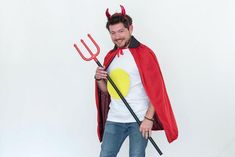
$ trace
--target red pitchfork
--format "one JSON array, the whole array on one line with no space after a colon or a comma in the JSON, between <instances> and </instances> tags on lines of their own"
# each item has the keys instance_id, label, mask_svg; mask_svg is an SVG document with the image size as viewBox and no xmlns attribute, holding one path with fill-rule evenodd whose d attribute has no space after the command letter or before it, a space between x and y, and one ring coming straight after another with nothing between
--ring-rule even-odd
<instances>
[{"instance_id":1,"label":"red pitchfork","mask_svg":"<svg viewBox=\"0 0 235 157\"><path fill-rule=\"evenodd\" d=\"M100 63L96 57L97 57L100 52L100 47L98 45L91 36L89 33L88 36L95 46L97 50L96 54L95 52L94 54L82 39L81 40L82 44L83 44L91 56L92 57L87 58L84 56L76 44L74 44L75 49L77 50L79 54L85 61L89 61L93 59L97 64L99 67L103 67L101 63ZM141 122L136 115L124 97L113 81L110 77L111 76L107 75L107 78L110 83L113 87L119 96L122 100L125 105L128 109L132 115L134 119L135 119L139 126L141 125ZM162 155L162 153L158 146L157 146L155 142L152 138L153 137L148 137L148 138L160 155Z\"/></svg>"}]
</instances>

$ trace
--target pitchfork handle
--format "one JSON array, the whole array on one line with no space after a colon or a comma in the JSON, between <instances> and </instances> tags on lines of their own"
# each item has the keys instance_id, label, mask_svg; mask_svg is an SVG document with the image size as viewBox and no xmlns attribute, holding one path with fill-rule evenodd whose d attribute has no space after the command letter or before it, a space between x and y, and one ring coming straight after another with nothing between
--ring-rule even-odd
<instances>
[{"instance_id":1,"label":"pitchfork handle","mask_svg":"<svg viewBox=\"0 0 235 157\"><path fill-rule=\"evenodd\" d=\"M132 109L122 94L113 81L110 77L111 76L107 75L107 78L110 83L116 91L121 99L122 99L123 102L126 106L134 118L140 127L141 123L141 122ZM153 145L160 155L162 155L162 152L161 151L155 142L152 138L153 137L148 137L149 140ZM101 63L97 60L95 61L99 67L103 67Z\"/></svg>"}]
</instances>

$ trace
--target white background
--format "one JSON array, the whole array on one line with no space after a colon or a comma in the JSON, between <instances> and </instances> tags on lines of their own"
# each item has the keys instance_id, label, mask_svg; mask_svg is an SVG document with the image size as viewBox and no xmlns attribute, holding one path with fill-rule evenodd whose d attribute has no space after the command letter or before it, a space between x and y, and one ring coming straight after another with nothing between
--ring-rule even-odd
<instances>
[{"instance_id":1,"label":"white background","mask_svg":"<svg viewBox=\"0 0 235 157\"><path fill-rule=\"evenodd\" d=\"M105 53L114 46L105 27L106 19L104 12L106 8L110 7L110 14L120 10L119 4L123 4L128 14L132 16L134 23L134 34L137 39L151 47L157 55L165 81L179 128L179 138L171 144L168 143L163 132L155 132L153 137L166 157L234 157L235 153L235 106L234 90L235 86L235 45L235 3L231 0L154 0L139 1L103 0L96 1L88 0L84 1L78 0L0 0L0 157L94 157L99 155L100 147L96 132L96 111L94 95L94 75L96 64L92 61L87 63L81 59L72 46L75 42L81 47L80 38L84 39L89 43L86 33L91 33L102 49L98 58L102 63ZM128 156L128 139L122 147L119 156L124 157ZM158 156L156 151L150 143L147 148L147 157Z\"/></svg>"}]
</instances>

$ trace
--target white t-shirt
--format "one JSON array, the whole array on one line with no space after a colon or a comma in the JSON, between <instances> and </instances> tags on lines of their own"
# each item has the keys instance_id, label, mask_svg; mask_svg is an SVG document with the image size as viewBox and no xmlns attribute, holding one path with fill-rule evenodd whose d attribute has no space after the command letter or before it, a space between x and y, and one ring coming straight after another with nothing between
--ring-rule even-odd
<instances>
[{"instance_id":1,"label":"white t-shirt","mask_svg":"<svg viewBox=\"0 0 235 157\"><path fill-rule=\"evenodd\" d=\"M130 83L129 90L126 96L124 96L127 101L141 122L143 120L147 110L149 106L149 100L142 84L139 72L133 57L129 49L123 49L123 55L117 56L116 55L112 62L109 66L107 70L109 74L116 70L117 69L121 69L121 71L125 71L128 76L129 74L129 79ZM107 119L108 121L119 122L127 123L128 122L135 122L135 120L123 102L119 97L119 99L112 97L112 93L109 91L111 98L110 108ZM114 83L118 86L119 86L115 81Z\"/></svg>"}]
</instances>

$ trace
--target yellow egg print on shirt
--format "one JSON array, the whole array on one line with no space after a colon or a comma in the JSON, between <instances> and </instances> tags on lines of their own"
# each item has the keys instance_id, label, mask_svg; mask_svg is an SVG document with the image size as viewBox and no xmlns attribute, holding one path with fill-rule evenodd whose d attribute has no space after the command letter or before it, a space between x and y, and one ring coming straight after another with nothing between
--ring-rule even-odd
<instances>
[{"instance_id":1,"label":"yellow egg print on shirt","mask_svg":"<svg viewBox=\"0 0 235 157\"><path fill-rule=\"evenodd\" d=\"M120 91L124 97L128 94L130 87L130 78L128 73L122 69L118 68L117 68L113 70L109 73L109 75ZM110 95L113 99L120 99L119 95L117 93L108 80L107 87L108 91Z\"/></svg>"}]
</instances>

